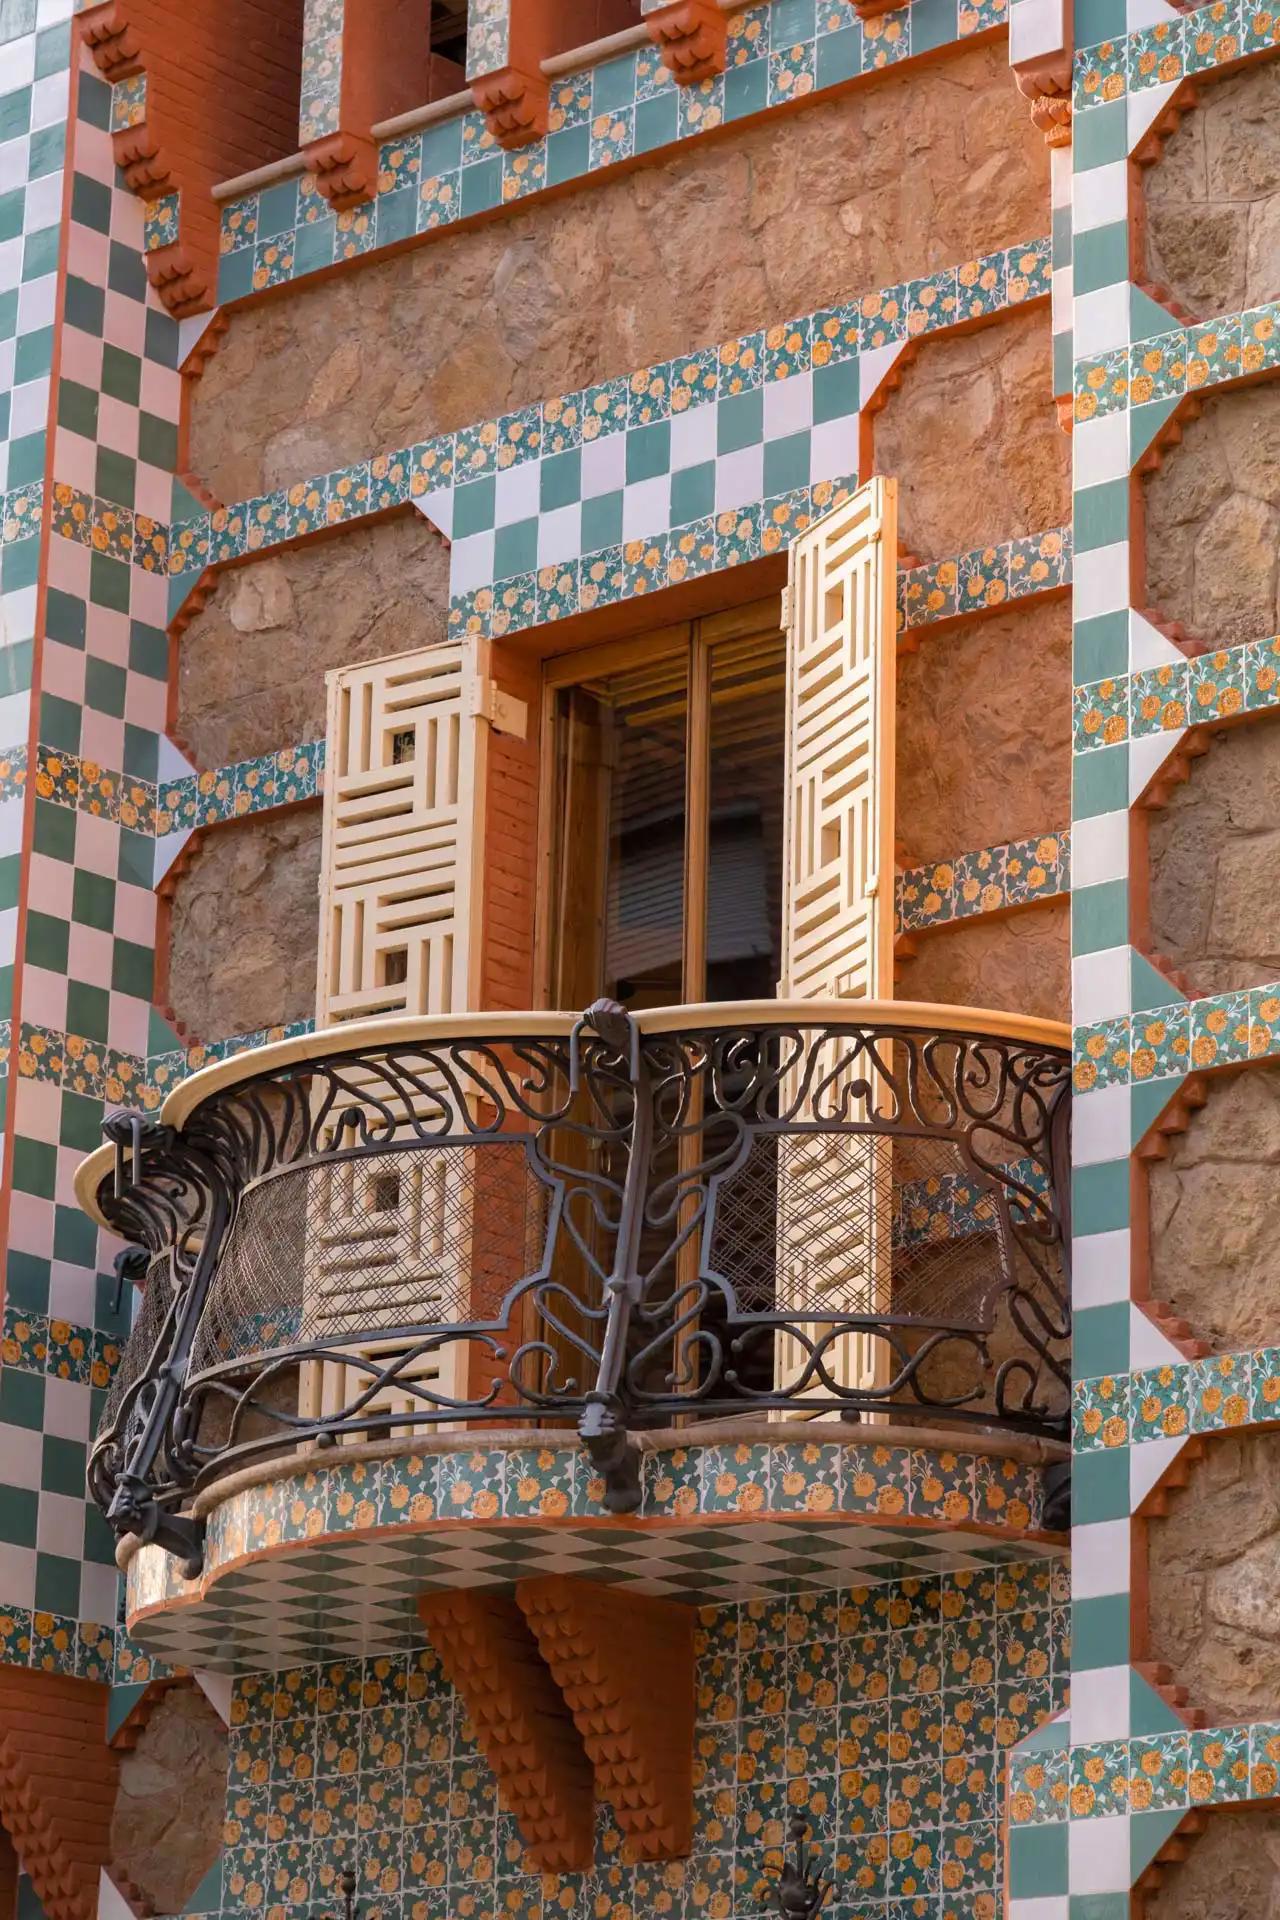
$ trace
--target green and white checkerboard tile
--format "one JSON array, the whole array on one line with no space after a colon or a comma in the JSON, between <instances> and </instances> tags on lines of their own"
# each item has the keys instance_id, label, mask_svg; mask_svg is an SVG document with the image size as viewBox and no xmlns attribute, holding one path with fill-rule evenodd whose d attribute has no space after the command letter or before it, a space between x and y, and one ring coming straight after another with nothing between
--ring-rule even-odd
<instances>
[{"instance_id":1,"label":"green and white checkerboard tile","mask_svg":"<svg viewBox=\"0 0 1280 1920\"><path fill-rule=\"evenodd\" d=\"M1076 1452L1074 1461L1072 1750L1095 1755L1147 1734L1179 1734L1175 1717L1130 1666L1129 1538L1132 1514L1186 1440L1179 1424L1191 1390L1183 1358L1131 1299L1130 1155L1188 1067L1195 1033L1218 1059L1268 1050L1261 1010L1226 994L1193 1010L1129 943L1129 809L1177 743L1192 698L1190 681L1224 671L1245 705L1243 661L1191 663L1128 602L1130 571L1128 496L1130 472L1186 391L1278 363L1272 347L1273 309L1186 329L1130 281L1129 156L1168 102L1184 68L1166 63L1221 23L1217 7L1186 18L1145 0L1083 0L1078 9L1071 213L1072 350L1074 354L1074 670L1078 721L1073 758L1072 892L1073 1018L1078 1037L1073 1171L1073 1291L1075 1312ZM1012 1836L1010 1920L1054 1920L1078 1910L1107 1919L1128 1913L1128 1890L1178 1817L1121 1798L1083 1823L1048 1821ZM1143 1423L1150 1405L1158 1431L1133 1445L1131 1387L1136 1380ZM1174 700L1185 680L1189 703L1180 716L1158 698L1167 680ZM1217 712L1223 695L1214 687L1196 709Z\"/></svg>"}]
</instances>

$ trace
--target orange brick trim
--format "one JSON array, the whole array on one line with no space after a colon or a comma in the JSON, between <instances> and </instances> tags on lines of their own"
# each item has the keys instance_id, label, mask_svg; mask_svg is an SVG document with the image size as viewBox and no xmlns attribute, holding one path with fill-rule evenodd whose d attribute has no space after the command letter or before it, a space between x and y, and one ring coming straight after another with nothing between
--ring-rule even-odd
<instances>
[{"instance_id":1,"label":"orange brick trim","mask_svg":"<svg viewBox=\"0 0 1280 1920\"><path fill-rule=\"evenodd\" d=\"M116 1792L117 1757L107 1745L106 1724L107 1687L88 1681L41 1671L0 1667L0 1816L49 1920L96 1920L100 1870L108 1865L110 1825Z\"/></svg>"},{"instance_id":2,"label":"orange brick trim","mask_svg":"<svg viewBox=\"0 0 1280 1920\"><path fill-rule=\"evenodd\" d=\"M418 1601L421 1620L449 1679L465 1703L478 1742L497 1779L502 1799L520 1826L530 1865L542 1872L577 1871L590 1865L593 1848L593 1772L574 1718L558 1690L521 1609L512 1597L472 1590L429 1594Z\"/></svg>"},{"instance_id":3,"label":"orange brick trim","mask_svg":"<svg viewBox=\"0 0 1280 1920\"><path fill-rule=\"evenodd\" d=\"M668 1859L689 1854L692 1844L692 1762L694 1715L694 1612L680 1604L556 1576L517 1582L516 1597L573 1716L595 1770L597 1794L611 1804L633 1859Z\"/></svg>"},{"instance_id":4,"label":"orange brick trim","mask_svg":"<svg viewBox=\"0 0 1280 1920\"><path fill-rule=\"evenodd\" d=\"M671 4L660 7L646 16L645 24L661 55L662 63L679 83L690 84L712 77L726 69L728 16L719 9L714 0L671 0ZM895 0L885 0L886 5L893 5Z\"/></svg>"},{"instance_id":5,"label":"orange brick trim","mask_svg":"<svg viewBox=\"0 0 1280 1920\"><path fill-rule=\"evenodd\" d=\"M308 165L314 174L318 191L338 211L348 210L373 197L377 182L378 150L371 137L339 131L309 145L305 150Z\"/></svg>"},{"instance_id":6,"label":"orange brick trim","mask_svg":"<svg viewBox=\"0 0 1280 1920\"><path fill-rule=\"evenodd\" d=\"M514 66L472 81L471 92L477 107L485 114L489 131L501 147L513 150L528 144L544 135L548 128L549 104L549 84L540 72L525 73Z\"/></svg>"}]
</instances>

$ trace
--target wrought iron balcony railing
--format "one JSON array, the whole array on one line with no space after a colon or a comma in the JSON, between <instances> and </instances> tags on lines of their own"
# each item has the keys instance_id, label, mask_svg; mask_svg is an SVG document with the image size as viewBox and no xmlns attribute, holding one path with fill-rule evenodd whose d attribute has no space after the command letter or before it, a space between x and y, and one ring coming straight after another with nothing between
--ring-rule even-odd
<instances>
[{"instance_id":1,"label":"wrought iron balcony railing","mask_svg":"<svg viewBox=\"0 0 1280 1920\"><path fill-rule=\"evenodd\" d=\"M226 1472L297 1448L492 1424L577 1427L606 1483L606 1507L625 1512L638 1502L638 1454L628 1432L684 1420L763 1410L997 1427L1058 1436L1066 1431L1070 1321L1063 1257L1069 1066L1065 1029L1028 1019L897 1003L803 1002L687 1007L633 1015L604 1001L582 1014L371 1022L270 1046L205 1069L170 1094L159 1118L117 1114L79 1176L81 1203L129 1242L144 1297L90 1457L91 1490L118 1532L152 1538L196 1564L201 1541L191 1499Z\"/></svg>"}]
</instances>

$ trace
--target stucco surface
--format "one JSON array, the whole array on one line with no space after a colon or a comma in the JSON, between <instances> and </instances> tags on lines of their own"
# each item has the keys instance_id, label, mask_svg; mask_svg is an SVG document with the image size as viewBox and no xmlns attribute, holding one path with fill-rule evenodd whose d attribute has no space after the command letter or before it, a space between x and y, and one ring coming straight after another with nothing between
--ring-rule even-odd
<instances>
[{"instance_id":1,"label":"stucco surface","mask_svg":"<svg viewBox=\"0 0 1280 1920\"><path fill-rule=\"evenodd\" d=\"M1050 324L1047 312L1040 307L972 333L944 334L924 342L874 421L875 470L899 477L899 538L920 560L939 560L991 543L1065 524L1070 514L1070 440L1059 427L1054 406Z\"/></svg>"},{"instance_id":2,"label":"stucco surface","mask_svg":"<svg viewBox=\"0 0 1280 1920\"><path fill-rule=\"evenodd\" d=\"M1047 229L1048 156L1008 75L1004 44L991 44L889 74L875 85L680 152L667 162L604 178L590 187L239 313L193 395L189 464L222 500L239 499L646 364L1033 237Z\"/></svg>"},{"instance_id":3,"label":"stucco surface","mask_svg":"<svg viewBox=\"0 0 1280 1920\"><path fill-rule=\"evenodd\" d=\"M177 877L170 909L168 999L178 1021L195 1039L211 1040L315 1014L321 816L318 805L296 811L262 815L205 834L188 868Z\"/></svg>"},{"instance_id":4,"label":"stucco surface","mask_svg":"<svg viewBox=\"0 0 1280 1920\"><path fill-rule=\"evenodd\" d=\"M1153 814L1149 825L1151 947L1181 971L1193 992L1204 993L1267 984L1280 977L1280 889L1267 881L1280 871L1280 715L1270 715L1213 732L1208 752L1192 762L1189 780L1173 790L1166 807Z\"/></svg>"},{"instance_id":5,"label":"stucco surface","mask_svg":"<svg viewBox=\"0 0 1280 1920\"><path fill-rule=\"evenodd\" d=\"M1274 1719L1280 1695L1280 1617L1274 1603L1280 1572L1280 1434L1273 1432L1222 1436L1210 1443L1192 1469L1188 1486L1171 1492L1168 1514L1149 1525L1150 1651L1154 1659L1171 1663L1179 1682L1188 1688L1192 1705L1210 1714L1210 1724L1237 1719ZM1245 1903L1236 1908L1218 1907L1214 1912L1248 1914L1272 1911Z\"/></svg>"},{"instance_id":6,"label":"stucco surface","mask_svg":"<svg viewBox=\"0 0 1280 1920\"><path fill-rule=\"evenodd\" d=\"M1186 423L1181 444L1167 453L1160 468L1146 480L1146 600L1168 618L1182 621L1193 634L1211 646L1227 646L1273 634L1280 624L1280 386L1273 382L1240 391L1209 396L1198 419Z\"/></svg>"},{"instance_id":7,"label":"stucco surface","mask_svg":"<svg viewBox=\"0 0 1280 1920\"><path fill-rule=\"evenodd\" d=\"M180 1687L165 1694L156 1705L136 1747L122 1757L111 1834L112 1860L146 1896L154 1913L181 1913L220 1849L228 1758L226 1729L203 1693L196 1687Z\"/></svg>"},{"instance_id":8,"label":"stucco surface","mask_svg":"<svg viewBox=\"0 0 1280 1920\"><path fill-rule=\"evenodd\" d=\"M412 510L404 517L313 542L223 574L205 607L195 615L180 641L177 733L199 768L209 768L321 737L325 731L325 671L330 668L409 651L445 638L448 606L448 552L439 534Z\"/></svg>"},{"instance_id":9,"label":"stucco surface","mask_svg":"<svg viewBox=\"0 0 1280 1920\"><path fill-rule=\"evenodd\" d=\"M1064 828L1070 819L1070 612L1067 598L1006 609L922 637L917 652L899 656L897 672L896 834L912 864L953 858L958 853Z\"/></svg>"},{"instance_id":10,"label":"stucco surface","mask_svg":"<svg viewBox=\"0 0 1280 1920\"><path fill-rule=\"evenodd\" d=\"M1022 1013L1066 1021L1070 1018L1069 903L1061 899L1007 916L960 922L917 938L914 957L899 957L894 971L898 998Z\"/></svg>"},{"instance_id":11,"label":"stucco surface","mask_svg":"<svg viewBox=\"0 0 1280 1920\"><path fill-rule=\"evenodd\" d=\"M1280 1066L1255 1065L1240 1073L1209 1078L1206 1105L1192 1116L1187 1132L1172 1137L1168 1158L1150 1167L1151 1292L1190 1322L1196 1334L1221 1353L1280 1341L1280 1298L1275 1285L1275 1251L1280 1228Z\"/></svg>"},{"instance_id":12,"label":"stucco surface","mask_svg":"<svg viewBox=\"0 0 1280 1920\"><path fill-rule=\"evenodd\" d=\"M1145 172L1148 274L1196 317L1208 317L1266 301L1280 292L1280 67L1272 60L1202 89L1199 109L1188 114L1165 145L1161 163Z\"/></svg>"}]
</instances>

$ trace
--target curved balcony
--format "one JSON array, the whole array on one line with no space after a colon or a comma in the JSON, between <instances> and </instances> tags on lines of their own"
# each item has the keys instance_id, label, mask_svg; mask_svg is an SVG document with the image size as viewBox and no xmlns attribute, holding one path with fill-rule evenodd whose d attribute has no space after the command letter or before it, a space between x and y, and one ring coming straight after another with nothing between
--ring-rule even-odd
<instances>
[{"instance_id":1,"label":"curved balcony","mask_svg":"<svg viewBox=\"0 0 1280 1920\"><path fill-rule=\"evenodd\" d=\"M118 1533L163 1545L197 1575L211 1487L232 1473L253 1478L326 1449L335 1464L371 1447L486 1444L477 1432L541 1429L559 1446L576 1425L605 1511L634 1514L641 1502L638 1431L674 1427L833 1416L876 1433L1006 1435L1062 1440L1067 1426L1070 1322L1063 1259L1069 1057L1066 1028L966 1009L848 1001L695 1006L634 1015L603 1002L584 1013L366 1022L257 1050L204 1069L170 1094L159 1116L115 1115L77 1182L82 1205L135 1248L126 1258L146 1289L90 1458L91 1489Z\"/></svg>"}]
</instances>

